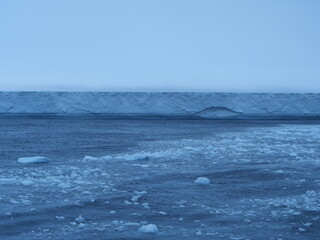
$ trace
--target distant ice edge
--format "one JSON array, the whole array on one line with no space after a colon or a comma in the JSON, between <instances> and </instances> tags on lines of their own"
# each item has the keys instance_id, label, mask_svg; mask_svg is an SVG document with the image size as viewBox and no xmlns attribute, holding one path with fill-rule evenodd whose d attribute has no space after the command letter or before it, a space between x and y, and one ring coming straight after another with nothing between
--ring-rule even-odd
<instances>
[{"instance_id":1,"label":"distant ice edge","mask_svg":"<svg viewBox=\"0 0 320 240\"><path fill-rule=\"evenodd\" d=\"M76 115L93 116L117 117L166 118L193 118L216 119L270 119L293 118L320 118L320 94L316 93L310 93L306 94L298 93L220 93L208 92L204 93L196 92L113 92L0 92L0 112L1 116L21 114L72 116Z\"/></svg>"}]
</instances>

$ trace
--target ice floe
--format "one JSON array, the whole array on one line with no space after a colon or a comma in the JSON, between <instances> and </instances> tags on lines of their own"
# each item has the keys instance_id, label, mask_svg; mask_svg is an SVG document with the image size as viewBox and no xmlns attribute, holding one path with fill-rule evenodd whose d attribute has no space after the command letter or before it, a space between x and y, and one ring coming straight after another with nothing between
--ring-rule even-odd
<instances>
[{"instance_id":1,"label":"ice floe","mask_svg":"<svg viewBox=\"0 0 320 240\"><path fill-rule=\"evenodd\" d=\"M75 222L79 223L83 223L85 219L80 215L78 216L80 217L75 218Z\"/></svg>"},{"instance_id":2,"label":"ice floe","mask_svg":"<svg viewBox=\"0 0 320 240\"><path fill-rule=\"evenodd\" d=\"M31 163L46 163L50 161L48 158L40 156L37 156L33 157L22 157L17 160L18 163L26 164Z\"/></svg>"},{"instance_id":3,"label":"ice floe","mask_svg":"<svg viewBox=\"0 0 320 240\"><path fill-rule=\"evenodd\" d=\"M56 216L55 218L59 221L61 221L65 220L65 217L63 216Z\"/></svg>"},{"instance_id":4,"label":"ice floe","mask_svg":"<svg viewBox=\"0 0 320 240\"><path fill-rule=\"evenodd\" d=\"M147 194L147 192L145 191L140 191L142 192L136 191L135 191L133 196L131 200L133 201L131 202L137 202L142 196Z\"/></svg>"},{"instance_id":5,"label":"ice floe","mask_svg":"<svg viewBox=\"0 0 320 240\"><path fill-rule=\"evenodd\" d=\"M197 184L201 185L205 185L210 184L210 180L208 178L204 177L198 177L194 182Z\"/></svg>"},{"instance_id":6,"label":"ice floe","mask_svg":"<svg viewBox=\"0 0 320 240\"><path fill-rule=\"evenodd\" d=\"M127 154L123 154L112 156L104 156L99 159L104 160L121 160L130 161L145 160L149 159L155 156L151 153L138 152L138 153Z\"/></svg>"},{"instance_id":7,"label":"ice floe","mask_svg":"<svg viewBox=\"0 0 320 240\"><path fill-rule=\"evenodd\" d=\"M124 158L122 159L130 161L141 160L146 160L150 158L152 156L146 153L137 153L135 154L130 154L124 155L120 158Z\"/></svg>"},{"instance_id":8,"label":"ice floe","mask_svg":"<svg viewBox=\"0 0 320 240\"><path fill-rule=\"evenodd\" d=\"M101 156L102 157L95 157L88 155L83 158L83 161L109 161L113 160L122 161L136 161L143 160L156 159L175 156L180 156L182 152L178 150L173 150L169 149L171 150L150 151L131 152L127 153L118 154ZM137 164L132 166L140 166L138 167L146 168L150 166L147 164Z\"/></svg>"},{"instance_id":9,"label":"ice floe","mask_svg":"<svg viewBox=\"0 0 320 240\"><path fill-rule=\"evenodd\" d=\"M147 224L149 225L145 225L141 226L138 230L140 231L138 232L147 233L158 233L159 231L157 225L153 224Z\"/></svg>"},{"instance_id":10,"label":"ice floe","mask_svg":"<svg viewBox=\"0 0 320 240\"><path fill-rule=\"evenodd\" d=\"M12 178L0 178L0 185L13 185L17 183L17 180Z\"/></svg>"},{"instance_id":11,"label":"ice floe","mask_svg":"<svg viewBox=\"0 0 320 240\"><path fill-rule=\"evenodd\" d=\"M21 181L21 184L24 186L30 186L35 184L35 182L31 180L25 180Z\"/></svg>"},{"instance_id":12,"label":"ice floe","mask_svg":"<svg viewBox=\"0 0 320 240\"><path fill-rule=\"evenodd\" d=\"M86 156L82 159L85 161L94 161L99 160L99 158L90 156Z\"/></svg>"},{"instance_id":13,"label":"ice floe","mask_svg":"<svg viewBox=\"0 0 320 240\"><path fill-rule=\"evenodd\" d=\"M83 159L83 161L103 161L118 160L133 161L142 160L146 160L156 156L155 154L149 153L140 152L138 153L126 154L112 155L114 156L108 155L100 157L86 156ZM144 167L148 167L147 165L145 166L141 166Z\"/></svg>"}]
</instances>

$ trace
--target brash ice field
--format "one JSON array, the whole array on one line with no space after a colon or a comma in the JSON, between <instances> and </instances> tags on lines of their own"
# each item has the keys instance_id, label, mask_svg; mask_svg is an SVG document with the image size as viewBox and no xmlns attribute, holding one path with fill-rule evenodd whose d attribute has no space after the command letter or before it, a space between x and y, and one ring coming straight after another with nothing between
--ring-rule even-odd
<instances>
[{"instance_id":1,"label":"brash ice field","mask_svg":"<svg viewBox=\"0 0 320 240\"><path fill-rule=\"evenodd\" d=\"M229 239L233 240L278 239L320 239L320 120L299 121L191 120L157 120L84 118L6 117L0 120L0 239L12 240L35 239L197 239ZM36 163L18 162L18 158L40 156L48 158L49 162Z\"/></svg>"}]
</instances>

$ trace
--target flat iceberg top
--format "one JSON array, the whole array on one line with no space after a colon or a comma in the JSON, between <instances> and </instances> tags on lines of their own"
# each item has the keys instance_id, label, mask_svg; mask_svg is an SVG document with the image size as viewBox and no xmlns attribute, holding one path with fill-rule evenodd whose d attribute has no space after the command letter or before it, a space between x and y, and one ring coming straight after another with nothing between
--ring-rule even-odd
<instances>
[{"instance_id":1,"label":"flat iceberg top","mask_svg":"<svg viewBox=\"0 0 320 240\"><path fill-rule=\"evenodd\" d=\"M149 116L154 117L179 117L212 119L259 118L273 118L320 117L320 94L270 93L225 93L203 92L0 92L0 114L39 114L70 115L75 114L94 115L101 114L110 116L121 117Z\"/></svg>"},{"instance_id":2,"label":"flat iceberg top","mask_svg":"<svg viewBox=\"0 0 320 240\"><path fill-rule=\"evenodd\" d=\"M40 156L37 156L33 157L25 157L19 158L17 162L20 163L26 164L31 163L45 163L49 162L49 159L45 157Z\"/></svg>"}]
</instances>

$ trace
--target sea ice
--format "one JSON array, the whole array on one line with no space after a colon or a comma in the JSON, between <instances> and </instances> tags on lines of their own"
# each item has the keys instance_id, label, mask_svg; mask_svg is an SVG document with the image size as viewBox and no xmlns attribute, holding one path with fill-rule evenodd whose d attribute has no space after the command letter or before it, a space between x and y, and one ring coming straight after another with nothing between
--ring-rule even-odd
<instances>
[{"instance_id":1,"label":"sea ice","mask_svg":"<svg viewBox=\"0 0 320 240\"><path fill-rule=\"evenodd\" d=\"M113 157L111 156L102 156L104 157L100 157L99 159L108 161L113 159Z\"/></svg>"},{"instance_id":2,"label":"sea ice","mask_svg":"<svg viewBox=\"0 0 320 240\"><path fill-rule=\"evenodd\" d=\"M203 185L210 184L210 180L208 178L204 177L199 177L194 181L196 184Z\"/></svg>"},{"instance_id":3,"label":"sea ice","mask_svg":"<svg viewBox=\"0 0 320 240\"><path fill-rule=\"evenodd\" d=\"M133 201L131 202L136 202L144 195L148 193L145 191L140 191L142 192L136 191L134 191L134 195L131 200Z\"/></svg>"},{"instance_id":4,"label":"sea ice","mask_svg":"<svg viewBox=\"0 0 320 240\"><path fill-rule=\"evenodd\" d=\"M167 215L167 213L162 211L160 211L158 212L162 215Z\"/></svg>"},{"instance_id":5,"label":"sea ice","mask_svg":"<svg viewBox=\"0 0 320 240\"><path fill-rule=\"evenodd\" d=\"M125 160L131 161L142 160L146 160L150 158L150 155L145 153L137 153L135 154L130 154L124 155L121 157Z\"/></svg>"},{"instance_id":6,"label":"sea ice","mask_svg":"<svg viewBox=\"0 0 320 240\"><path fill-rule=\"evenodd\" d=\"M21 184L24 186L30 186L35 184L35 182L31 180L25 180L21 181Z\"/></svg>"},{"instance_id":7,"label":"sea ice","mask_svg":"<svg viewBox=\"0 0 320 240\"><path fill-rule=\"evenodd\" d=\"M114 160L112 159L121 160L133 161L140 160L146 160L150 158L151 156L151 154L146 153L142 152L141 153L125 154L123 154L115 156L104 156L98 159L105 160Z\"/></svg>"},{"instance_id":8,"label":"sea ice","mask_svg":"<svg viewBox=\"0 0 320 240\"><path fill-rule=\"evenodd\" d=\"M149 225L144 225L138 229L139 232L146 233L158 233L159 231L157 225L153 224L147 224Z\"/></svg>"},{"instance_id":9,"label":"sea ice","mask_svg":"<svg viewBox=\"0 0 320 240\"><path fill-rule=\"evenodd\" d=\"M312 223L308 222L307 223L303 223L301 224L308 227L312 226Z\"/></svg>"},{"instance_id":10,"label":"sea ice","mask_svg":"<svg viewBox=\"0 0 320 240\"><path fill-rule=\"evenodd\" d=\"M31 163L45 163L49 162L49 159L45 157L37 156L33 157L25 157L19 158L17 162L20 163L26 164Z\"/></svg>"},{"instance_id":11,"label":"sea ice","mask_svg":"<svg viewBox=\"0 0 320 240\"><path fill-rule=\"evenodd\" d=\"M0 178L0 185L12 185L17 183L17 180L15 179L4 178Z\"/></svg>"},{"instance_id":12,"label":"sea ice","mask_svg":"<svg viewBox=\"0 0 320 240\"><path fill-rule=\"evenodd\" d=\"M94 161L98 160L98 158L90 156L86 156L82 159L85 161Z\"/></svg>"},{"instance_id":13,"label":"sea ice","mask_svg":"<svg viewBox=\"0 0 320 240\"><path fill-rule=\"evenodd\" d=\"M149 209L150 209L149 204L147 203L143 203L141 204L144 208Z\"/></svg>"},{"instance_id":14,"label":"sea ice","mask_svg":"<svg viewBox=\"0 0 320 240\"><path fill-rule=\"evenodd\" d=\"M80 214L79 217L75 218L75 222L79 223L83 223L84 221L84 219Z\"/></svg>"},{"instance_id":15,"label":"sea ice","mask_svg":"<svg viewBox=\"0 0 320 240\"><path fill-rule=\"evenodd\" d=\"M56 216L56 218L58 221L62 221L66 219L65 218L64 216Z\"/></svg>"}]
</instances>

